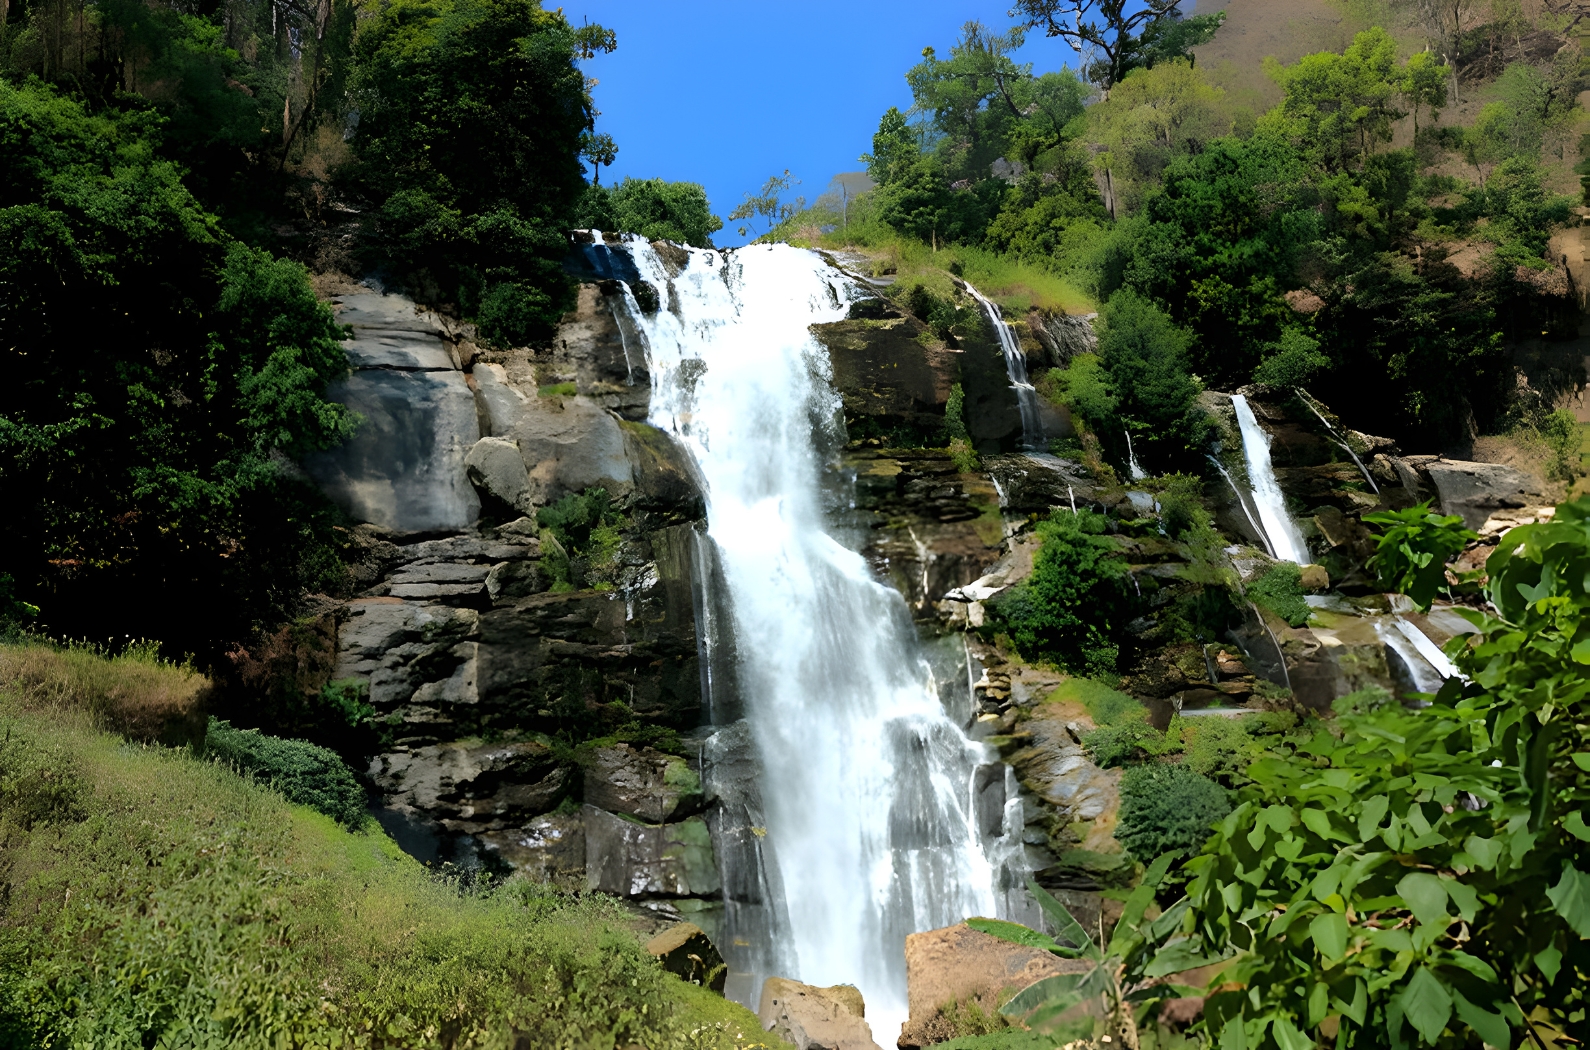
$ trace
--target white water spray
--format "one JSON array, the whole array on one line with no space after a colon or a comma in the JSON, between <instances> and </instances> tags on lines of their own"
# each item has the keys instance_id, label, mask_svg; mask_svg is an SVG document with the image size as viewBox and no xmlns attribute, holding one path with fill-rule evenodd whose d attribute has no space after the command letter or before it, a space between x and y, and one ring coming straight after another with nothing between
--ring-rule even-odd
<instances>
[{"instance_id":1,"label":"white water spray","mask_svg":"<svg viewBox=\"0 0 1590 1050\"><path fill-rule=\"evenodd\" d=\"M627 248L644 278L671 291L678 310L643 318L653 389L650 420L675 435L694 457L706 486L709 537L716 549L736 649L740 697L762 769L760 792L766 823L765 852L783 896L787 944L769 955L806 983L858 985L879 1044L891 1046L906 1012L903 937L997 910L1014 876L1001 872L997 848L1007 828L980 826L974 791L998 770L994 756L947 717L902 596L873 578L863 558L834 540L826 530L820 492L823 469L842 434L826 356L808 326L844 318L851 292L846 278L811 253L780 245L746 247L731 253L692 250L684 270L672 274L643 240Z\"/></svg>"},{"instance_id":2,"label":"white water spray","mask_svg":"<svg viewBox=\"0 0 1590 1050\"><path fill-rule=\"evenodd\" d=\"M1270 454L1270 437L1259 424L1245 396L1239 394L1232 397L1234 410L1239 424L1254 503L1274 557L1303 565L1310 561L1306 544L1286 509L1283 496L1275 475Z\"/></svg>"}]
</instances>

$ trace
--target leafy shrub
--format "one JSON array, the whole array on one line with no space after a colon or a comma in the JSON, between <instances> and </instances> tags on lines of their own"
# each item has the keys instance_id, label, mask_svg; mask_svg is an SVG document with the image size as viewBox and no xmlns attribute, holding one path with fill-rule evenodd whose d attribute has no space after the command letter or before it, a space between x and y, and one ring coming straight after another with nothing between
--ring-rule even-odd
<instances>
[{"instance_id":1,"label":"leafy shrub","mask_svg":"<svg viewBox=\"0 0 1590 1050\"><path fill-rule=\"evenodd\" d=\"M1334 727L1322 728L1300 747L1299 760L1263 759L1250 767L1251 784L1202 855L1188 862L1189 906L1175 962L1236 956L1206 1000L1202 1028L1225 1044L1273 1050L1308 1044L1328 1021L1342 1046L1509 1046L1590 1038L1590 874L1584 870L1590 783L1590 691L1583 663L1567 655L1590 627L1590 498L1558 507L1554 521L1508 531L1487 562L1488 596L1497 614L1469 613L1479 633L1453 639L1447 651L1467 679L1450 678L1430 707L1411 711L1375 692L1342 698Z\"/></svg>"},{"instance_id":2,"label":"leafy shrub","mask_svg":"<svg viewBox=\"0 0 1590 1050\"><path fill-rule=\"evenodd\" d=\"M501 347L522 346L547 333L548 317L560 313L545 290L513 282L503 282L492 287L482 298L477 311L478 333L485 342Z\"/></svg>"},{"instance_id":3,"label":"leafy shrub","mask_svg":"<svg viewBox=\"0 0 1590 1050\"><path fill-rule=\"evenodd\" d=\"M1436 515L1428 502L1399 511L1382 511L1364 515L1364 522L1381 526L1383 531L1376 541L1376 550L1367 565L1375 573L1382 587L1408 595L1421 609L1429 609L1438 590L1446 585L1446 564L1464 550L1469 542L1478 538L1476 533L1466 528L1461 517Z\"/></svg>"},{"instance_id":4,"label":"leafy shrub","mask_svg":"<svg viewBox=\"0 0 1590 1050\"><path fill-rule=\"evenodd\" d=\"M1239 719L1221 716L1202 716L1178 719L1184 755L1183 763L1187 769L1229 785L1245 780L1246 767L1258 756L1259 748L1250 729L1253 715Z\"/></svg>"},{"instance_id":5,"label":"leafy shrub","mask_svg":"<svg viewBox=\"0 0 1590 1050\"><path fill-rule=\"evenodd\" d=\"M595 487L578 494L571 494L538 511L537 520L543 531L543 563L554 580L553 590L572 590L580 582L588 582L595 586L611 585L611 577L622 540L620 529L627 525L627 518L613 505L605 488Z\"/></svg>"},{"instance_id":6,"label":"leafy shrub","mask_svg":"<svg viewBox=\"0 0 1590 1050\"><path fill-rule=\"evenodd\" d=\"M1298 565L1288 562L1277 562L1264 571L1260 576L1247 585L1246 592L1250 598L1294 627L1301 627L1307 623L1311 612L1300 585L1301 570Z\"/></svg>"},{"instance_id":7,"label":"leafy shrub","mask_svg":"<svg viewBox=\"0 0 1590 1050\"><path fill-rule=\"evenodd\" d=\"M1035 528L1041 542L1030 577L993 600L991 622L1004 630L1026 658L1050 660L1077 673L1108 674L1116 670L1120 631L1130 616L1128 566L1115 541L1105 533L1109 522L1103 515L1087 510L1076 512L1057 510Z\"/></svg>"},{"instance_id":8,"label":"leafy shrub","mask_svg":"<svg viewBox=\"0 0 1590 1050\"><path fill-rule=\"evenodd\" d=\"M1108 768L1159 753L1166 736L1147 723L1146 716L1142 719L1103 726L1084 735L1082 742L1098 766Z\"/></svg>"},{"instance_id":9,"label":"leafy shrub","mask_svg":"<svg viewBox=\"0 0 1590 1050\"><path fill-rule=\"evenodd\" d=\"M981 310L976 305L959 306L952 300L939 296L925 284L917 283L905 292L905 304L911 313L927 324L934 333L953 347L959 345L958 340L980 334L984 328Z\"/></svg>"},{"instance_id":10,"label":"leafy shrub","mask_svg":"<svg viewBox=\"0 0 1590 1050\"><path fill-rule=\"evenodd\" d=\"M1153 763L1130 768L1122 775L1120 816L1116 837L1132 854L1145 863L1173 850L1196 851L1209 839L1216 824L1232 811L1230 801L1225 790L1208 778L1182 765Z\"/></svg>"},{"instance_id":11,"label":"leafy shrub","mask_svg":"<svg viewBox=\"0 0 1590 1050\"><path fill-rule=\"evenodd\" d=\"M282 739L265 735L253 730L237 730L223 720L211 719L204 747L207 755L241 772L250 773L294 803L308 806L349 827L358 827L366 818L366 793L346 763L332 751L303 741Z\"/></svg>"}]
</instances>

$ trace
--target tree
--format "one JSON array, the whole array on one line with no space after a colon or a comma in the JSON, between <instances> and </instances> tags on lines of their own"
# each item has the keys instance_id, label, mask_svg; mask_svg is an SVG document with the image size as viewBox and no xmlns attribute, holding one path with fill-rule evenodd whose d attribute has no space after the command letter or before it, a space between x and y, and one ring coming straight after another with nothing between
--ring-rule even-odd
<instances>
[{"instance_id":1,"label":"tree","mask_svg":"<svg viewBox=\"0 0 1590 1050\"><path fill-rule=\"evenodd\" d=\"M588 132L581 136L581 156L590 161L593 166L593 183L600 185L600 170L603 165L611 166L615 161L619 149L609 135Z\"/></svg>"},{"instance_id":2,"label":"tree","mask_svg":"<svg viewBox=\"0 0 1590 1050\"><path fill-rule=\"evenodd\" d=\"M1166 166L1176 157L1200 152L1207 141L1231 133L1232 121L1222 113L1225 91L1207 83L1202 74L1187 61L1172 61L1133 70L1106 99L1096 104L1089 113L1089 140L1105 148L1093 159L1098 167L1108 172L1115 214L1122 217L1137 210L1148 187L1156 182Z\"/></svg>"},{"instance_id":3,"label":"tree","mask_svg":"<svg viewBox=\"0 0 1590 1050\"><path fill-rule=\"evenodd\" d=\"M907 169L921 154L920 136L911 127L905 115L896 107L890 107L881 118L878 131L873 136L871 153L863 154L859 159L866 164L869 177L881 186L892 181Z\"/></svg>"},{"instance_id":4,"label":"tree","mask_svg":"<svg viewBox=\"0 0 1590 1050\"><path fill-rule=\"evenodd\" d=\"M1268 59L1265 67L1286 93L1276 117L1287 126L1290 132L1327 171L1345 171L1371 151L1376 143L1390 141L1393 122L1404 115L1392 105L1393 98L1403 91L1406 76L1396 62L1396 42L1379 27L1358 34L1344 53L1321 52L1305 56L1292 66L1282 66Z\"/></svg>"},{"instance_id":5,"label":"tree","mask_svg":"<svg viewBox=\"0 0 1590 1050\"><path fill-rule=\"evenodd\" d=\"M804 198L800 198L797 204L792 205L781 203L782 194L801 181L792 176L789 169L785 169L783 176L773 175L763 185L759 194L746 194L744 200L729 213L730 221L754 221L759 217L767 224L767 232L799 211L804 210ZM744 236L753 231L752 227L742 226L738 228L739 235Z\"/></svg>"},{"instance_id":6,"label":"tree","mask_svg":"<svg viewBox=\"0 0 1590 1050\"><path fill-rule=\"evenodd\" d=\"M627 178L611 192L612 228L619 231L638 233L650 240L667 240L699 247L712 247L711 234L722 228L722 220L712 214L704 188L697 183Z\"/></svg>"},{"instance_id":7,"label":"tree","mask_svg":"<svg viewBox=\"0 0 1590 1050\"><path fill-rule=\"evenodd\" d=\"M1444 62L1438 63L1430 51L1422 51L1411 56L1406 64L1403 90L1412 105L1415 139L1418 134L1418 115L1421 104L1427 106L1432 112L1432 120L1439 119L1439 109L1446 104L1448 70Z\"/></svg>"},{"instance_id":8,"label":"tree","mask_svg":"<svg viewBox=\"0 0 1590 1050\"><path fill-rule=\"evenodd\" d=\"M1186 19L1184 29L1173 25L1182 20L1179 0L1144 0L1143 6L1128 13L1129 0L1018 0L1011 14L1030 27L1042 27L1048 37L1060 37L1086 58L1095 56L1085 67L1087 77L1107 94L1134 68L1169 58L1186 57L1187 49L1210 38L1223 20L1223 14Z\"/></svg>"},{"instance_id":9,"label":"tree","mask_svg":"<svg viewBox=\"0 0 1590 1050\"><path fill-rule=\"evenodd\" d=\"M326 385L348 372L340 328L312 290L302 267L231 240L182 184L179 167L156 151L157 116L136 110L91 114L36 81L16 89L0 79L0 342L10 379L0 394L0 551L21 599L40 608L39 627L59 636L104 639L136 633L209 661L259 627L292 614L304 590L335 590L342 582L332 508L291 465L292 458L338 443L358 421L324 396Z\"/></svg>"},{"instance_id":10,"label":"tree","mask_svg":"<svg viewBox=\"0 0 1590 1050\"><path fill-rule=\"evenodd\" d=\"M361 23L354 48L357 65L351 93L362 114L352 143L358 160L353 178L379 205L375 260L391 269L422 296L452 302L473 318L487 301L518 298L532 331L549 333L573 294L560 266L575 207L586 185L579 157L595 116L586 81L575 60L616 46L612 33L597 26L571 27L561 13L543 10L537 0L393 0ZM494 294L498 284L522 290Z\"/></svg>"},{"instance_id":11,"label":"tree","mask_svg":"<svg viewBox=\"0 0 1590 1050\"><path fill-rule=\"evenodd\" d=\"M1117 400L1115 409L1121 424L1134 431L1140 459L1163 464L1177 462L1200 454L1206 431L1203 414L1195 407L1200 388L1186 369L1186 355L1193 338L1152 301L1129 289L1121 289L1112 295L1102 310L1097 355L1108 374Z\"/></svg>"}]
</instances>

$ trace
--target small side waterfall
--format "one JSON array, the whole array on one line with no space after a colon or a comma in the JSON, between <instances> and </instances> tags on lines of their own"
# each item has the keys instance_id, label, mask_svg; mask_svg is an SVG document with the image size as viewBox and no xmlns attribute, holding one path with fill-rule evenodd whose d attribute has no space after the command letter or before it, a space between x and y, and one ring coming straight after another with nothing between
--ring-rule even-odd
<instances>
[{"instance_id":1,"label":"small side waterfall","mask_svg":"<svg viewBox=\"0 0 1590 1050\"><path fill-rule=\"evenodd\" d=\"M971 285L965 282L965 289L979 304L995 330L1003 353L1010 382L1016 393L1023 431L1022 449L1029 451L1047 451L1037 392L1028 378L1025 355L1014 332L1003 319L1000 308Z\"/></svg>"},{"instance_id":2,"label":"small side waterfall","mask_svg":"<svg viewBox=\"0 0 1590 1050\"><path fill-rule=\"evenodd\" d=\"M757 782L742 775L745 766L720 756L708 786L738 811L754 838L737 838L734 878L755 907L727 910L721 946L753 1006L761 978L776 973L821 985L852 983L862 989L878 1043L890 1046L906 1013L903 939L910 933L998 912L1015 886L1020 824L1005 820L1007 773L987 747L970 741L940 698L940 685L900 594L874 579L864 559L832 538L824 521L823 477L844 433L826 356L808 326L844 318L852 291L846 278L812 253L781 245L753 245L728 253L690 249L687 266L671 276L649 244L636 239L625 246L644 279L669 290L673 309L641 317L653 390L649 417L690 451L705 482L713 566L698 586L721 589L723 622L709 625L714 635L732 634L736 698L722 698L718 679L708 683L713 710L743 711ZM725 728L714 739L718 748L732 741ZM958 667L947 692L959 695Z\"/></svg>"},{"instance_id":3,"label":"small side waterfall","mask_svg":"<svg viewBox=\"0 0 1590 1050\"><path fill-rule=\"evenodd\" d=\"M1127 445L1128 455L1128 467L1131 480L1136 481L1147 479L1148 475L1136 460L1129 429L1123 431Z\"/></svg>"},{"instance_id":4,"label":"small side waterfall","mask_svg":"<svg viewBox=\"0 0 1590 1050\"><path fill-rule=\"evenodd\" d=\"M1310 559L1305 541L1286 509L1283 496L1275 475L1270 454L1270 437L1259 424L1244 395L1233 395L1233 405L1240 428L1245 458L1255 507L1275 558L1305 565Z\"/></svg>"}]
</instances>

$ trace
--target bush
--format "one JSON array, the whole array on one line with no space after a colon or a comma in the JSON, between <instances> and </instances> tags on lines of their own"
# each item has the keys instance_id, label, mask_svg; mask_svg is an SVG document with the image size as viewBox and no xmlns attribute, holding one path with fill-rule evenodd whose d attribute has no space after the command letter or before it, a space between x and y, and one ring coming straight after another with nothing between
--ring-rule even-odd
<instances>
[{"instance_id":1,"label":"bush","mask_svg":"<svg viewBox=\"0 0 1590 1050\"><path fill-rule=\"evenodd\" d=\"M1376 549L1367 566L1376 573L1378 582L1388 590L1407 594L1422 610L1430 607L1438 590L1446 586L1446 564L1464 550L1469 542L1478 538L1476 533L1466 528L1461 517L1440 515L1432 511L1427 501L1417 506L1398 511L1384 511L1363 515L1364 522L1382 527L1383 531L1376 541Z\"/></svg>"},{"instance_id":2,"label":"bush","mask_svg":"<svg viewBox=\"0 0 1590 1050\"><path fill-rule=\"evenodd\" d=\"M1005 630L1025 658L1049 660L1076 673L1107 674L1115 672L1121 628L1131 618L1127 564L1114 540L1105 533L1109 520L1093 511L1076 512L1058 510L1035 528L1041 542L1030 577L993 600L991 623Z\"/></svg>"},{"instance_id":3,"label":"bush","mask_svg":"<svg viewBox=\"0 0 1590 1050\"><path fill-rule=\"evenodd\" d=\"M686 182L670 182L660 179L625 178L616 188L609 190L599 186L588 187L580 201L575 220L575 227L638 234L649 240L664 240L706 248L712 247L711 235L722 228L722 220L711 213L709 201L701 184Z\"/></svg>"},{"instance_id":4,"label":"bush","mask_svg":"<svg viewBox=\"0 0 1590 1050\"><path fill-rule=\"evenodd\" d=\"M544 290L511 282L494 285L484 296L477 312L478 331L483 340L498 347L522 346L551 332L562 312Z\"/></svg>"},{"instance_id":5,"label":"bush","mask_svg":"<svg viewBox=\"0 0 1590 1050\"><path fill-rule=\"evenodd\" d=\"M554 590L570 590L585 582L598 587L610 584L622 540L620 529L628 524L627 519L612 503L606 489L594 487L577 494L571 494L538 511L537 520L543 531L543 563L554 580Z\"/></svg>"},{"instance_id":6,"label":"bush","mask_svg":"<svg viewBox=\"0 0 1590 1050\"><path fill-rule=\"evenodd\" d=\"M1255 602L1276 615L1293 627L1301 627L1308 622L1311 611L1304 597L1300 584L1301 570L1298 565L1288 562L1276 562L1246 586L1246 593Z\"/></svg>"},{"instance_id":7,"label":"bush","mask_svg":"<svg viewBox=\"0 0 1590 1050\"><path fill-rule=\"evenodd\" d=\"M1246 769L1260 751L1250 728L1255 716L1247 716L1240 719L1221 716L1200 716L1178 719L1184 753L1183 764L1192 771L1231 786L1245 780Z\"/></svg>"},{"instance_id":8,"label":"bush","mask_svg":"<svg viewBox=\"0 0 1590 1050\"><path fill-rule=\"evenodd\" d=\"M1196 852L1211 836L1214 826L1231 812L1230 800L1225 790L1208 778L1182 765L1149 764L1129 768L1122 777L1120 817L1116 837L1135 857L1146 863L1173 849Z\"/></svg>"},{"instance_id":9,"label":"bush","mask_svg":"<svg viewBox=\"0 0 1590 1050\"><path fill-rule=\"evenodd\" d=\"M1160 753L1166 736L1148 724L1145 719L1104 726L1085 734L1082 741L1096 765L1105 768L1121 765Z\"/></svg>"},{"instance_id":10,"label":"bush","mask_svg":"<svg viewBox=\"0 0 1590 1050\"><path fill-rule=\"evenodd\" d=\"M241 773L250 773L294 803L308 806L348 827L358 827L366 818L366 792L345 762L333 752L305 741L280 739L251 730L237 730L225 721L211 719L204 749L208 756L229 766Z\"/></svg>"}]
</instances>

